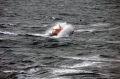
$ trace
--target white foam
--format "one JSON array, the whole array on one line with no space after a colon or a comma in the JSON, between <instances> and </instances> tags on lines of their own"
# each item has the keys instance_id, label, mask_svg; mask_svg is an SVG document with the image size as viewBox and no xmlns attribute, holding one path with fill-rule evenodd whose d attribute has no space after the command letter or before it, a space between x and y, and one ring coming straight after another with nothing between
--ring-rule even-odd
<instances>
[{"instance_id":1,"label":"white foam","mask_svg":"<svg viewBox=\"0 0 120 79\"><path fill-rule=\"evenodd\" d=\"M37 36L48 37L50 37L46 34L41 34L35 33L37 34L32 33L28 33L28 35Z\"/></svg>"},{"instance_id":2,"label":"white foam","mask_svg":"<svg viewBox=\"0 0 120 79\"><path fill-rule=\"evenodd\" d=\"M15 72L19 72L15 70L6 70L2 72L8 73Z\"/></svg>"},{"instance_id":3,"label":"white foam","mask_svg":"<svg viewBox=\"0 0 120 79\"><path fill-rule=\"evenodd\" d=\"M107 23L98 23L94 24L90 24L90 26L109 26L111 24Z\"/></svg>"},{"instance_id":4,"label":"white foam","mask_svg":"<svg viewBox=\"0 0 120 79\"><path fill-rule=\"evenodd\" d=\"M120 43L120 41L105 41L108 43L113 43L117 44Z\"/></svg>"},{"instance_id":5,"label":"white foam","mask_svg":"<svg viewBox=\"0 0 120 79\"><path fill-rule=\"evenodd\" d=\"M68 57L70 56L66 57L62 57L64 58L68 58L77 60L81 60L92 61L100 62L107 61L111 61L112 62L113 61L120 62L120 60L114 59L102 58L101 58L97 55L93 56L89 56L79 57Z\"/></svg>"},{"instance_id":6,"label":"white foam","mask_svg":"<svg viewBox=\"0 0 120 79\"><path fill-rule=\"evenodd\" d=\"M39 68L35 68L31 69L27 72L31 74L36 72L39 71Z\"/></svg>"},{"instance_id":7,"label":"white foam","mask_svg":"<svg viewBox=\"0 0 120 79\"><path fill-rule=\"evenodd\" d=\"M54 69L50 72L53 73L51 74L58 75L70 74L74 74L77 73L75 74L80 73L91 73L93 72L84 70L72 69Z\"/></svg>"},{"instance_id":8,"label":"white foam","mask_svg":"<svg viewBox=\"0 0 120 79\"><path fill-rule=\"evenodd\" d=\"M99 63L102 63L100 62L93 62L89 61L85 61L82 63L75 64L70 66L71 65L63 65L60 67L67 68L77 68L90 66L95 65Z\"/></svg>"},{"instance_id":9,"label":"white foam","mask_svg":"<svg viewBox=\"0 0 120 79\"><path fill-rule=\"evenodd\" d=\"M7 31L0 31L0 33L8 35L17 35L19 34Z\"/></svg>"},{"instance_id":10,"label":"white foam","mask_svg":"<svg viewBox=\"0 0 120 79\"><path fill-rule=\"evenodd\" d=\"M93 32L97 29L78 29L80 30L76 30L75 32Z\"/></svg>"}]
</instances>

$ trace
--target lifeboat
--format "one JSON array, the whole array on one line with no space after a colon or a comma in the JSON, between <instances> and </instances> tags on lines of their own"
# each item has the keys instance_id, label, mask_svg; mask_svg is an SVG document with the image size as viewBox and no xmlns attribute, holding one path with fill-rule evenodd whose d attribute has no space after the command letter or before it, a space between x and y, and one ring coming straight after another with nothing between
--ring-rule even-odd
<instances>
[{"instance_id":1,"label":"lifeboat","mask_svg":"<svg viewBox=\"0 0 120 79\"><path fill-rule=\"evenodd\" d=\"M53 29L52 33L49 34L49 36L57 36L60 32L60 30L61 32L63 28L59 25L59 28Z\"/></svg>"},{"instance_id":2,"label":"lifeboat","mask_svg":"<svg viewBox=\"0 0 120 79\"><path fill-rule=\"evenodd\" d=\"M58 25L54 26L52 30L50 30L49 34L50 38L51 36L55 37L59 37L57 38L62 37L70 37L74 32L74 27L72 25L65 23L59 23Z\"/></svg>"}]
</instances>

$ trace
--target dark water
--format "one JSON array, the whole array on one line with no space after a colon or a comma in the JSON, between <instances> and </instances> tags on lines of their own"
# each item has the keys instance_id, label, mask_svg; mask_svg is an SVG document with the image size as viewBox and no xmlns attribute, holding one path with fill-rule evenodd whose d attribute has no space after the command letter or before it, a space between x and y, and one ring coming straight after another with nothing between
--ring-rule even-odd
<instances>
[{"instance_id":1,"label":"dark water","mask_svg":"<svg viewBox=\"0 0 120 79\"><path fill-rule=\"evenodd\" d=\"M0 3L0 73L3 72L7 74L11 73L10 74L9 78L13 79L13 76L17 77L17 79L120 79L120 69L120 0L1 0ZM49 28L53 26L57 22L66 22L73 25L75 28L75 32L73 36L69 38L57 38L57 39L28 35L29 33L36 34L42 34ZM0 74L4 79L4 75Z\"/></svg>"}]
</instances>

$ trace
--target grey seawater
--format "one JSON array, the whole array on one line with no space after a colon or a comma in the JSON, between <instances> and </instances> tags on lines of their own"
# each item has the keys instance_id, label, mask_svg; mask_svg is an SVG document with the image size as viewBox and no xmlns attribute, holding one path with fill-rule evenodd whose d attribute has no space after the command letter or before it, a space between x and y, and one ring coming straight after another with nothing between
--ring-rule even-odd
<instances>
[{"instance_id":1,"label":"grey seawater","mask_svg":"<svg viewBox=\"0 0 120 79\"><path fill-rule=\"evenodd\" d=\"M14 75L19 79L119 79L120 77L120 39L120 0L1 0L0 3L0 72L9 73L13 75L8 76L12 79ZM51 27L58 22L67 22L68 24L72 24L75 28L75 32L72 37L68 38L51 38L39 36L34 36L34 34L43 34Z\"/></svg>"}]
</instances>

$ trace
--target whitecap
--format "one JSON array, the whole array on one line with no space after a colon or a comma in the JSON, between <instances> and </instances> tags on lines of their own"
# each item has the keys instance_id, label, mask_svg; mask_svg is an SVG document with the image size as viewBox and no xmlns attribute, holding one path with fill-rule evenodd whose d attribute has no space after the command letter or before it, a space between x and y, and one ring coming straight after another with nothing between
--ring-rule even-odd
<instances>
[{"instance_id":1,"label":"whitecap","mask_svg":"<svg viewBox=\"0 0 120 79\"><path fill-rule=\"evenodd\" d=\"M107 23L97 23L93 24L90 24L90 26L109 26L111 24Z\"/></svg>"},{"instance_id":2,"label":"whitecap","mask_svg":"<svg viewBox=\"0 0 120 79\"><path fill-rule=\"evenodd\" d=\"M29 70L29 71L27 72L31 74L36 72L39 71L39 68L33 68Z\"/></svg>"},{"instance_id":3,"label":"whitecap","mask_svg":"<svg viewBox=\"0 0 120 79\"><path fill-rule=\"evenodd\" d=\"M54 69L50 72L53 73L51 74L58 75L71 74L84 73L93 73L90 71L83 70L73 69L69 69L65 68L67 69L62 68L64 69L60 68L58 69Z\"/></svg>"},{"instance_id":4,"label":"whitecap","mask_svg":"<svg viewBox=\"0 0 120 79\"><path fill-rule=\"evenodd\" d=\"M94 65L101 63L102 62L93 62L89 61L85 61L82 63L75 64L70 66L71 65L63 65L60 67L67 68L75 68L86 67Z\"/></svg>"},{"instance_id":5,"label":"whitecap","mask_svg":"<svg viewBox=\"0 0 120 79\"><path fill-rule=\"evenodd\" d=\"M75 32L93 32L97 29L78 29L80 30L76 30Z\"/></svg>"},{"instance_id":6,"label":"whitecap","mask_svg":"<svg viewBox=\"0 0 120 79\"><path fill-rule=\"evenodd\" d=\"M2 72L6 73L17 72L19 71L13 70L6 70Z\"/></svg>"},{"instance_id":7,"label":"whitecap","mask_svg":"<svg viewBox=\"0 0 120 79\"><path fill-rule=\"evenodd\" d=\"M102 62L107 62L111 61L109 62L117 61L115 62L120 62L120 60L116 59L112 59L104 58L100 58L99 55L94 55L96 56L89 56L77 57L78 56L74 57L75 56L69 57L71 56L63 57L64 58L68 58L78 60L84 60L89 61Z\"/></svg>"},{"instance_id":8,"label":"whitecap","mask_svg":"<svg viewBox=\"0 0 120 79\"><path fill-rule=\"evenodd\" d=\"M1 34L12 35L17 35L19 34L7 31L0 31Z\"/></svg>"}]
</instances>

